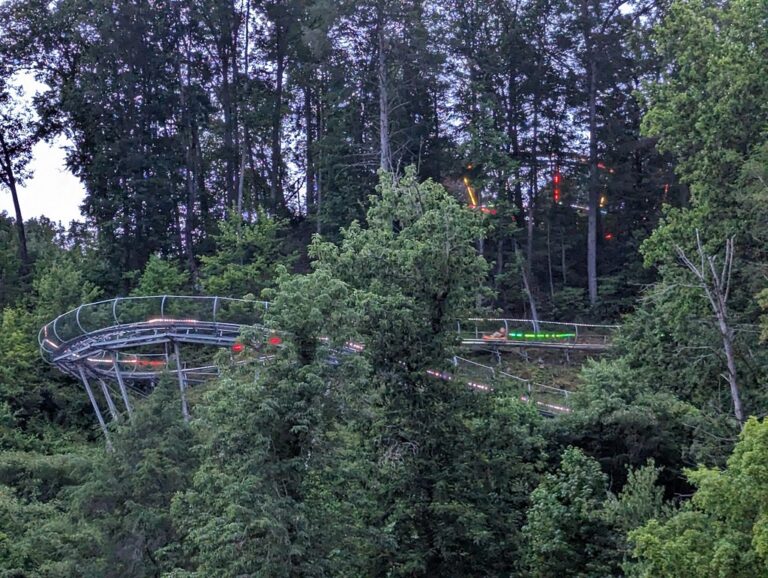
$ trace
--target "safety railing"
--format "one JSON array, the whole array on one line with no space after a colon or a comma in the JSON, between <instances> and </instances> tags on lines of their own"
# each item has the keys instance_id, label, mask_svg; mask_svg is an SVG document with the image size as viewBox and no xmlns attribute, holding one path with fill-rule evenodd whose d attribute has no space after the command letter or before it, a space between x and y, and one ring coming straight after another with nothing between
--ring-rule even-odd
<instances>
[{"instance_id":1,"label":"safety railing","mask_svg":"<svg viewBox=\"0 0 768 578\"><path fill-rule=\"evenodd\" d=\"M560 414L570 412L570 400L572 392L568 390L540 383L508 373L495 367L487 365L468 359L457 356L453 358L455 368L454 374L456 378L466 381L470 386L483 391L490 391L494 389L494 385L505 383L513 386L519 391L521 400L535 405L537 409L543 413Z\"/></svg>"},{"instance_id":2,"label":"safety railing","mask_svg":"<svg viewBox=\"0 0 768 578\"><path fill-rule=\"evenodd\" d=\"M166 324L174 321L187 324L202 323L248 325L260 323L269 306L268 302L252 300L201 296L160 295L143 297L121 297L82 305L59 316L41 328L38 338L43 357L48 361L67 344L85 338L92 333L138 323L153 324Z\"/></svg>"},{"instance_id":3,"label":"safety railing","mask_svg":"<svg viewBox=\"0 0 768 578\"><path fill-rule=\"evenodd\" d=\"M480 342L485 341L498 343L508 341L519 342L589 344L603 345L609 343L614 333L620 326L616 325L575 323L546 321L536 321L529 319L501 318L471 318L457 323L457 332L461 340L465 342Z\"/></svg>"}]
</instances>

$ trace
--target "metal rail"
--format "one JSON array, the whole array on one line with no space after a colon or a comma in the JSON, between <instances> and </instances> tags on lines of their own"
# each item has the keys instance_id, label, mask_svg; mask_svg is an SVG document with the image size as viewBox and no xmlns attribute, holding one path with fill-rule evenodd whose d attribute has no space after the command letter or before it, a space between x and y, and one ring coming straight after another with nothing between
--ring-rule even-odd
<instances>
[{"instance_id":1,"label":"metal rail","mask_svg":"<svg viewBox=\"0 0 768 578\"><path fill-rule=\"evenodd\" d=\"M610 347L613 334L620 326L616 325L576 323L545 321L534 321L530 319L500 318L472 318L457 323L457 332L463 347L471 350L488 349L495 351L524 348L543 349L575 350L599 352L605 351ZM503 330L503 336L498 336Z\"/></svg>"},{"instance_id":2,"label":"metal rail","mask_svg":"<svg viewBox=\"0 0 768 578\"><path fill-rule=\"evenodd\" d=\"M200 334L205 333L204 323L215 326L238 326L259 324L270 303L262 301L213 297L159 295L143 297L116 298L82 305L59 316L41 328L38 339L43 357L46 361L55 363L54 358L67 351L71 345L100 332L122 329L129 334L136 324L141 324L146 328L167 326L175 323L200 325Z\"/></svg>"},{"instance_id":3,"label":"metal rail","mask_svg":"<svg viewBox=\"0 0 768 578\"><path fill-rule=\"evenodd\" d=\"M186 392L188 386L218 376L218 368L210 362L211 355L194 350L192 355L182 356L182 345L194 349L202 347L230 347L236 342L243 328L260 324L270 304L262 301L208 297L159 295L144 297L118 298L82 305L59 316L41 328L38 337L42 358L83 383L109 447L109 434L101 408L91 384L99 382L112 420L119 419L120 413L110 392L114 390L107 382L118 385L119 399L130 419L133 413L128 390L143 392L163 375L175 373L179 383L183 416L188 420L189 414Z\"/></svg>"},{"instance_id":4,"label":"metal rail","mask_svg":"<svg viewBox=\"0 0 768 578\"><path fill-rule=\"evenodd\" d=\"M229 347L235 344L243 328L262 325L269 303L262 301L213 297L159 295L142 297L121 297L82 305L57 317L41 328L38 337L42 358L82 382L109 444L109 432L92 384L99 384L111 418L120 419L120 413L110 392L119 392L118 403L123 405L129 419L133 416L129 391L143 395L163 374L176 375L180 387L183 416L189 419L186 390L190 386L218 376L218 366L211 364L211 355L198 350L203 347ZM473 319L457 323L457 330L463 346L470 349L489 348L495 351L519 347L534 347L601 351L608 347L612 333L619 326L553 322L503 318ZM565 405L533 399L543 393L568 396L567 392L538 384L483 366L496 372L493 377L516 380L524 383L527 392L520 399L532 400L543 413L569 411ZM502 339L488 339L489 335L503 326L506 336ZM364 350L364 344L348 344L345 350L354 353ZM491 391L490 385L467 382L471 386ZM267 361L272 356L265 350L258 359Z\"/></svg>"},{"instance_id":5,"label":"metal rail","mask_svg":"<svg viewBox=\"0 0 768 578\"><path fill-rule=\"evenodd\" d=\"M489 383L478 381L477 375L470 375L471 380L467 382L469 386L485 391L492 391L494 383L503 382L514 383L519 387L521 392L520 399L528 403L534 404L539 412L546 415L559 415L570 412L570 399L572 392L568 390L540 383L514 375L494 367L461 357L455 356L452 361L457 368L456 375L460 377L468 377L462 369L464 367L475 373L485 373ZM443 377L438 374L434 377Z\"/></svg>"}]
</instances>

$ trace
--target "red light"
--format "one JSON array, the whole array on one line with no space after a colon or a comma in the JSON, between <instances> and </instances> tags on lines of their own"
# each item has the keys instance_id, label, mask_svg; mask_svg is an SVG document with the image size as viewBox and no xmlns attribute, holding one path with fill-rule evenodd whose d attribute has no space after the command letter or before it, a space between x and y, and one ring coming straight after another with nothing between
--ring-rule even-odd
<instances>
[{"instance_id":1,"label":"red light","mask_svg":"<svg viewBox=\"0 0 768 578\"><path fill-rule=\"evenodd\" d=\"M614 236L613 234L609 232L604 235L605 240L611 240L615 237Z\"/></svg>"},{"instance_id":2,"label":"red light","mask_svg":"<svg viewBox=\"0 0 768 578\"><path fill-rule=\"evenodd\" d=\"M232 345L231 349L233 353L240 353L244 351L245 347L242 343L236 343Z\"/></svg>"},{"instance_id":3,"label":"red light","mask_svg":"<svg viewBox=\"0 0 768 578\"><path fill-rule=\"evenodd\" d=\"M561 173L560 173L559 169L556 169L553 174L553 198L555 203L558 204L561 198L561 193L560 186L562 179Z\"/></svg>"},{"instance_id":4,"label":"red light","mask_svg":"<svg viewBox=\"0 0 768 578\"><path fill-rule=\"evenodd\" d=\"M555 172L554 176L553 177L553 181L555 184L559 184L561 181L561 175L559 172Z\"/></svg>"},{"instance_id":5,"label":"red light","mask_svg":"<svg viewBox=\"0 0 768 578\"><path fill-rule=\"evenodd\" d=\"M282 343L282 339L278 336L271 336L267 342L271 345L279 345Z\"/></svg>"}]
</instances>

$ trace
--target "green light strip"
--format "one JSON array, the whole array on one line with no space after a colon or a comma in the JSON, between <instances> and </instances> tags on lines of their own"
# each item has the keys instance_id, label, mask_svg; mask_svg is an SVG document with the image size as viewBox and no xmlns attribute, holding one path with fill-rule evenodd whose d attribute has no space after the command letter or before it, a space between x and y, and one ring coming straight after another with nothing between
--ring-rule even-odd
<instances>
[{"instance_id":1,"label":"green light strip","mask_svg":"<svg viewBox=\"0 0 768 578\"><path fill-rule=\"evenodd\" d=\"M537 339L564 339L576 337L576 333L525 333L521 332L515 333L508 333L509 338Z\"/></svg>"}]
</instances>

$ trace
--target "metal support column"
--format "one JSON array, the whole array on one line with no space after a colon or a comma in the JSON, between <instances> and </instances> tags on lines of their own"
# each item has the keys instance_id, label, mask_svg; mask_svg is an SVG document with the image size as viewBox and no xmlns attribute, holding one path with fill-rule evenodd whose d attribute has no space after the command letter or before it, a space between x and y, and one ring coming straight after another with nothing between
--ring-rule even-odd
<instances>
[{"instance_id":1,"label":"metal support column","mask_svg":"<svg viewBox=\"0 0 768 578\"><path fill-rule=\"evenodd\" d=\"M113 447L110 440L108 430L87 378L83 367L79 366L79 373L95 412L99 423L104 434L108 450L112 451Z\"/></svg>"},{"instance_id":2,"label":"metal support column","mask_svg":"<svg viewBox=\"0 0 768 578\"><path fill-rule=\"evenodd\" d=\"M119 421L119 415L112 399L107 385L104 380L99 378L99 382L100 382L105 399L106 399L109 410L111 416L114 421Z\"/></svg>"},{"instance_id":3,"label":"metal support column","mask_svg":"<svg viewBox=\"0 0 768 578\"><path fill-rule=\"evenodd\" d=\"M131 421L133 417L132 408L128 396L122 374L119 367L118 353L114 351L113 356L113 365L115 373L116 378L118 383L122 398L128 413L129 418Z\"/></svg>"},{"instance_id":4,"label":"metal support column","mask_svg":"<svg viewBox=\"0 0 768 578\"><path fill-rule=\"evenodd\" d=\"M176 360L177 371L181 396L182 408L182 412L185 422L189 422L190 417L188 407L186 396L186 387L185 378L182 367L179 346L177 341L173 341Z\"/></svg>"}]
</instances>

